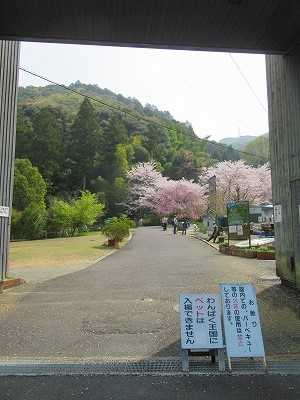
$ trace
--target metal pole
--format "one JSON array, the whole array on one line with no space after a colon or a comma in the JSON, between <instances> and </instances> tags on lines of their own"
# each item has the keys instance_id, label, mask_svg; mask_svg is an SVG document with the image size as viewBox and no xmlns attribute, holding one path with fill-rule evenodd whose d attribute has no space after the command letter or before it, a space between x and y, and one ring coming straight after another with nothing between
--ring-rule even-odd
<instances>
[{"instance_id":1,"label":"metal pole","mask_svg":"<svg viewBox=\"0 0 300 400\"><path fill-rule=\"evenodd\" d=\"M4 216L0 217L0 259L1 281L3 282L7 274L8 258L8 251L10 236L10 226L12 202L13 184L13 172L15 145L16 121L17 97L18 74L19 52L19 42L5 41L0 41L0 206L8 208L8 216Z\"/></svg>"},{"instance_id":2,"label":"metal pole","mask_svg":"<svg viewBox=\"0 0 300 400\"><path fill-rule=\"evenodd\" d=\"M229 226L228 211L228 205L226 205L227 220L227 224L228 236L228 248L230 243L229 240Z\"/></svg>"},{"instance_id":3,"label":"metal pole","mask_svg":"<svg viewBox=\"0 0 300 400\"><path fill-rule=\"evenodd\" d=\"M248 221L249 237L249 250L251 247L251 237L250 222L250 213L249 200L248 203Z\"/></svg>"}]
</instances>

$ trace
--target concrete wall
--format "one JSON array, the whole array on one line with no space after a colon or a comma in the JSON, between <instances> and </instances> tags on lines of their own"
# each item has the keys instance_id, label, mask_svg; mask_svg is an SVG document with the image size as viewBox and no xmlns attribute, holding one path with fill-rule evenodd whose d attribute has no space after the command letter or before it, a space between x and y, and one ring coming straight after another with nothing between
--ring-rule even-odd
<instances>
[{"instance_id":1,"label":"concrete wall","mask_svg":"<svg viewBox=\"0 0 300 400\"><path fill-rule=\"evenodd\" d=\"M300 221L299 216L300 194L300 47L296 47L288 56L267 56L266 60L270 134L270 151L272 171L273 191L273 205L282 204L282 222L275 223L277 273L285 283L300 289Z\"/></svg>"},{"instance_id":2,"label":"concrete wall","mask_svg":"<svg viewBox=\"0 0 300 400\"><path fill-rule=\"evenodd\" d=\"M11 215L13 177L13 167L15 147L16 115L17 86L18 80L19 43L10 41L0 41L0 206L4 206L9 207ZM8 258L8 249L10 234L10 218L0 217L0 274L1 272L0 283L4 278L7 270Z\"/></svg>"}]
</instances>

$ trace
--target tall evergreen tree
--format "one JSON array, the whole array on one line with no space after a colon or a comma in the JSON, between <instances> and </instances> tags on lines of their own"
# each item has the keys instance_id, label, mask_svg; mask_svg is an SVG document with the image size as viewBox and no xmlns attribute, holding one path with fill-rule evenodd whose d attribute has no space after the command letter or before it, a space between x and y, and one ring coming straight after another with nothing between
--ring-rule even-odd
<instances>
[{"instance_id":1,"label":"tall evergreen tree","mask_svg":"<svg viewBox=\"0 0 300 400\"><path fill-rule=\"evenodd\" d=\"M98 153L103 145L103 133L96 112L88 99L85 99L81 105L70 131L70 140L71 140L69 152L69 157L71 161L71 171L73 190L84 189L82 190L89 189L94 167L96 157Z\"/></svg>"},{"instance_id":2,"label":"tall evergreen tree","mask_svg":"<svg viewBox=\"0 0 300 400\"><path fill-rule=\"evenodd\" d=\"M32 146L34 139L33 135L34 135L32 123L31 119L27 116L23 107L18 107L17 118L16 134L17 138L16 143L16 158L31 158L32 152Z\"/></svg>"},{"instance_id":3,"label":"tall evergreen tree","mask_svg":"<svg viewBox=\"0 0 300 400\"><path fill-rule=\"evenodd\" d=\"M150 154L152 159L159 161L162 165L167 161L170 154L171 146L170 139L168 135L168 131L166 129L151 124L147 128L143 133L144 137L144 142L143 144Z\"/></svg>"},{"instance_id":4,"label":"tall evergreen tree","mask_svg":"<svg viewBox=\"0 0 300 400\"><path fill-rule=\"evenodd\" d=\"M33 165L38 167L40 172L47 181L49 188L55 186L55 177L59 174L61 161L63 156L62 151L62 143L64 132L63 115L57 110L50 107L46 107L41 109L34 118L33 123L33 128L34 136L31 148L31 153L28 158L32 161Z\"/></svg>"},{"instance_id":5,"label":"tall evergreen tree","mask_svg":"<svg viewBox=\"0 0 300 400\"><path fill-rule=\"evenodd\" d=\"M177 180L184 178L188 180L192 180L197 181L199 176L201 172L201 169L199 165L197 165L197 161L192 152L186 150L180 151L176 154L170 167L164 172L171 178Z\"/></svg>"},{"instance_id":6,"label":"tall evergreen tree","mask_svg":"<svg viewBox=\"0 0 300 400\"><path fill-rule=\"evenodd\" d=\"M104 128L104 142L103 151L104 157L103 162L101 168L102 173L98 174L101 175L106 179L111 182L119 175L120 171L120 164L128 162L124 160L125 151L125 147L120 145L124 145L128 143L128 133L124 123L123 122L121 117L117 114L112 114Z\"/></svg>"}]
</instances>

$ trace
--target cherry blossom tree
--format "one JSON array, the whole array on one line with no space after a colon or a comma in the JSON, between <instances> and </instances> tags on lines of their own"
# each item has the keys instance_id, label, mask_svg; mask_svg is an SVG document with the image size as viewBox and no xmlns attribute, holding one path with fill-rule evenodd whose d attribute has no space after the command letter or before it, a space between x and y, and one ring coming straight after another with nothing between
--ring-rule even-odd
<instances>
[{"instance_id":1,"label":"cherry blossom tree","mask_svg":"<svg viewBox=\"0 0 300 400\"><path fill-rule=\"evenodd\" d=\"M151 205L154 212L159 215L176 215L180 218L187 218L195 220L205 213L207 206L207 197L205 193L205 188L188 180L182 179L180 180L166 180L157 191L152 194L151 201Z\"/></svg>"},{"instance_id":2,"label":"cherry blossom tree","mask_svg":"<svg viewBox=\"0 0 300 400\"><path fill-rule=\"evenodd\" d=\"M207 205L207 197L205 193L206 189L190 181L183 179L177 181L168 179L164 177L156 170L156 166L154 162L138 164L128 172L129 188L130 186L128 203L129 207L132 211L136 211L140 209L150 209L156 214L160 216L176 215L181 218L184 217L193 219L197 219L206 211Z\"/></svg>"},{"instance_id":3,"label":"cherry blossom tree","mask_svg":"<svg viewBox=\"0 0 300 400\"><path fill-rule=\"evenodd\" d=\"M201 185L205 185L210 177L216 175L217 193L217 213L225 213L227 202L234 201L248 200L252 204L258 204L264 202L270 201L272 197L271 182L271 174L269 166L267 164L259 167L254 167L246 164L243 160L237 161L224 161L206 169L202 174L199 180Z\"/></svg>"},{"instance_id":4,"label":"cherry blossom tree","mask_svg":"<svg viewBox=\"0 0 300 400\"><path fill-rule=\"evenodd\" d=\"M132 168L128 173L127 176L129 184L129 195L127 200L127 204L128 208L132 211L136 211L143 208L151 208L151 199L153 195L166 180L158 170L157 172L157 167L154 161L144 163L139 163Z\"/></svg>"}]
</instances>

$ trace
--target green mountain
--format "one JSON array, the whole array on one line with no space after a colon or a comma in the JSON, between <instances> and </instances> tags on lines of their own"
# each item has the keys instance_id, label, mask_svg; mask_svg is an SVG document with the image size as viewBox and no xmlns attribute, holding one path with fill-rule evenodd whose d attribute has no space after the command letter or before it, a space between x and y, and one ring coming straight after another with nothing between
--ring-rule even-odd
<instances>
[{"instance_id":1,"label":"green mountain","mask_svg":"<svg viewBox=\"0 0 300 400\"><path fill-rule=\"evenodd\" d=\"M70 199L84 188L98 194L105 204L108 214L115 215L123 210L121 203L126 196L126 173L135 163L155 160L163 174L173 179L183 178L197 180L203 167L208 166L211 162L206 142L197 137L190 123L177 122L168 111L159 111L156 106L148 104L144 106L136 99L128 98L97 86L77 82L70 85L68 89L54 85L43 87L19 87L18 107L16 157L30 160L33 165L37 167L47 183L49 201L54 197Z\"/></svg>"},{"instance_id":2,"label":"green mountain","mask_svg":"<svg viewBox=\"0 0 300 400\"><path fill-rule=\"evenodd\" d=\"M234 137L230 137L221 139L219 142L220 143L230 146L231 146L235 149L239 150L243 150L247 144L254 140L255 138L255 136L249 135L243 135L245 136Z\"/></svg>"},{"instance_id":3,"label":"green mountain","mask_svg":"<svg viewBox=\"0 0 300 400\"><path fill-rule=\"evenodd\" d=\"M238 153L238 158L231 158L231 160L241 158L245 160L248 163L255 166L263 164L269 161L269 134L267 133L262 135L258 136L247 135L234 138L230 137L222 139L218 142L231 147L234 149L242 151L242 153Z\"/></svg>"},{"instance_id":4,"label":"green mountain","mask_svg":"<svg viewBox=\"0 0 300 400\"><path fill-rule=\"evenodd\" d=\"M249 154L244 154L243 157L249 164L256 166L264 163L270 159L269 148L269 135L267 132L266 134L258 136L253 140L247 144L243 150L244 152Z\"/></svg>"},{"instance_id":5,"label":"green mountain","mask_svg":"<svg viewBox=\"0 0 300 400\"><path fill-rule=\"evenodd\" d=\"M66 124L72 124L78 112L84 97L78 95L78 93L89 97L91 103L98 115L100 122L106 120L113 114L119 114L127 129L129 137L138 134L143 134L145 129L152 124L158 123L169 128L165 130L173 146L178 150L182 148L189 148L192 152L194 144L200 145L203 149L204 143L196 135L188 122L184 123L175 120L168 111L159 111L156 106L148 104L144 106L136 99L131 97L127 98L120 94L116 94L107 89L103 89L95 85L82 83L78 81L69 86L67 91L65 88L54 85L50 85L43 87L37 87L31 86L19 88L18 99L19 109L25 109L27 115L33 115L43 108L50 108L58 110L64 117ZM120 110L125 111L125 113L119 112ZM156 129L164 129L159 127Z\"/></svg>"}]
</instances>

